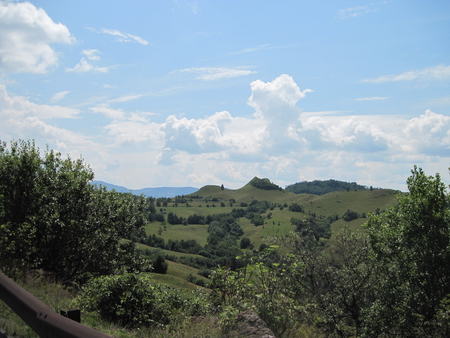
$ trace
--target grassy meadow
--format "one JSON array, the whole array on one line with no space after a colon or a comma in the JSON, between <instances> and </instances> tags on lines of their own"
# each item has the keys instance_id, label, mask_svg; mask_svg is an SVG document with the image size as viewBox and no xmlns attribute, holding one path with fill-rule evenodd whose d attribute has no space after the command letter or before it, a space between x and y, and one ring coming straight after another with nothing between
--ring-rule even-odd
<instances>
[{"instance_id":1,"label":"grassy meadow","mask_svg":"<svg viewBox=\"0 0 450 338\"><path fill-rule=\"evenodd\" d=\"M172 212L181 217L186 218L191 215L207 215L231 212L235 208L241 208L241 203L249 204L254 200L262 201L266 200L277 206L263 214L264 218L271 212L271 219L266 219L264 226L254 226L248 219L240 218L239 223L244 231L243 237L248 237L257 249L266 237L284 234L296 228L290 221L292 217L302 219L313 213L318 216L338 215L339 219L331 224L332 232L339 230L345 224L355 230L360 229L362 224L366 222L367 218L359 218L347 223L340 218L348 209L361 214L375 213L377 209L384 210L387 206L395 204L397 191L386 189L343 191L332 192L321 196L306 194L295 194L289 191L269 190L261 190L248 185L236 190L225 189L221 190L220 186L209 185L190 195L185 196L188 206L184 203L180 203L176 206L172 203L165 207L166 213ZM166 242L170 239L175 240L195 240L203 247L206 243L208 235L207 231L208 225L175 225L159 222L151 222L146 227L147 235L155 235L163 238ZM293 203L298 203L304 207L305 213L292 212L286 207L278 207L285 205L289 206ZM220 206L223 201L225 207ZM234 201L231 207L230 200ZM214 203L211 199L217 199ZM199 196L202 198L192 198Z\"/></svg>"}]
</instances>

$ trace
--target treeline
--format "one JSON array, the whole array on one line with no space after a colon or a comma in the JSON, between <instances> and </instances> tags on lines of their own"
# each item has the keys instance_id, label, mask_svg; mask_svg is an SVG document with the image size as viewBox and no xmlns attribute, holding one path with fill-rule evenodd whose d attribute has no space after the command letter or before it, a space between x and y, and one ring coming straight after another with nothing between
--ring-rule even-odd
<instances>
[{"instance_id":1,"label":"treeline","mask_svg":"<svg viewBox=\"0 0 450 338\"><path fill-rule=\"evenodd\" d=\"M324 180L305 181L286 186L286 190L290 191L296 194L306 193L310 194L319 195L323 195L335 191L364 190L369 189L365 186L360 185L355 182L345 182L331 179L323 181ZM370 189L374 189L371 186Z\"/></svg>"}]
</instances>

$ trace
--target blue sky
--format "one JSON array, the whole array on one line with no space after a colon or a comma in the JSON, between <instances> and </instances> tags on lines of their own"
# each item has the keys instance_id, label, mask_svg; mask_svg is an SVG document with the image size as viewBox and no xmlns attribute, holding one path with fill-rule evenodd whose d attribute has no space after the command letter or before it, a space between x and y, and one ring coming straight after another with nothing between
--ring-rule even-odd
<instances>
[{"instance_id":1,"label":"blue sky","mask_svg":"<svg viewBox=\"0 0 450 338\"><path fill-rule=\"evenodd\" d=\"M82 156L93 169L97 179L134 189L148 187L221 185L234 189L242 186L255 176L265 177L282 186L305 180L330 179L353 181L369 186L406 190L405 182L415 163L431 176L439 172L448 183L450 160L450 4L447 0L425 1L405 0L377 1L153 1L0 1L0 139L7 142L19 139L34 139L43 150L47 146L73 158Z\"/></svg>"}]
</instances>

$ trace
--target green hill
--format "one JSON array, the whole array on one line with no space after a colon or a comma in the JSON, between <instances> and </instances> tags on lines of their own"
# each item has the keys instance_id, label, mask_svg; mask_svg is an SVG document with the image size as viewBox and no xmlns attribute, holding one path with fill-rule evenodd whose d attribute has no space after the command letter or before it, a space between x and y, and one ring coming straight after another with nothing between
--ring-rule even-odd
<instances>
[{"instance_id":1,"label":"green hill","mask_svg":"<svg viewBox=\"0 0 450 338\"><path fill-rule=\"evenodd\" d=\"M195 193L184 196L187 203L169 203L165 210L166 214L173 213L186 219L193 214L204 216L218 214L231 213L233 209L243 208L255 201L267 201L271 204L271 208L261 215L264 219L264 226L254 226L249 219L242 217L237 220L244 232L241 238L245 237L249 238L256 249L263 243L265 238L283 234L296 229L291 223L291 218L305 219L311 216L322 217L333 215L338 219L331 224L332 231L336 231L346 224L352 228L359 229L361 224L365 223L367 214L384 210L387 206L396 204L396 197L397 191L388 189L336 191L321 195L305 194L298 194L285 190L269 190L259 189L249 183L237 190L223 189L219 186L209 185L203 187ZM147 225L146 230L147 235L153 235L163 238L166 243L170 240L194 240L203 247L207 243L208 231L208 225L190 224L172 224L157 222L152 222ZM347 222L341 219L348 209L360 215L357 219ZM303 213L290 211L289 206L294 203L301 205L305 209Z\"/></svg>"}]
</instances>

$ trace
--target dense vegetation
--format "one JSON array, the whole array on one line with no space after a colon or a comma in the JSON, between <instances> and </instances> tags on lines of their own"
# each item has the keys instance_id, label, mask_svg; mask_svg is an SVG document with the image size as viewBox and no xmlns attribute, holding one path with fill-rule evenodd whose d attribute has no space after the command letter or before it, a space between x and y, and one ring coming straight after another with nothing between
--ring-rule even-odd
<instances>
[{"instance_id":1,"label":"dense vegetation","mask_svg":"<svg viewBox=\"0 0 450 338\"><path fill-rule=\"evenodd\" d=\"M267 178L261 179L257 177L255 177L248 183L252 186L259 189L266 190L282 190L282 188L273 183L268 179Z\"/></svg>"},{"instance_id":2,"label":"dense vegetation","mask_svg":"<svg viewBox=\"0 0 450 338\"><path fill-rule=\"evenodd\" d=\"M52 151L47 151L41 156L40 151L32 141L11 142L10 148L4 143L0 144L0 248L0 268L12 276L30 269L41 269L54 273L62 280L81 282L87 281L90 277L115 273L121 271L136 272L147 269L146 263L132 241L122 242L123 238L134 239L141 231L145 221L141 216L144 200L136 198L129 194L121 194L107 191L103 188L95 187L90 184L94 176L93 172L82 160L62 159L60 154Z\"/></svg>"},{"instance_id":3,"label":"dense vegetation","mask_svg":"<svg viewBox=\"0 0 450 338\"><path fill-rule=\"evenodd\" d=\"M297 194L307 193L317 195L323 195L335 191L363 190L368 187L360 185L355 182L345 182L331 179L329 180L315 180L310 182L306 181L300 182L290 185L286 186L286 190L290 191Z\"/></svg>"},{"instance_id":4,"label":"dense vegetation","mask_svg":"<svg viewBox=\"0 0 450 338\"><path fill-rule=\"evenodd\" d=\"M147 327L174 330L192 316L218 316L223 327L240 311L253 308L279 337L448 337L450 328L450 198L440 176L428 176L416 166L407 181L409 193L398 195L398 204L368 214L350 204L342 206L338 195L354 195L356 200L364 191L330 195L328 204L317 205L313 197L293 199L295 195L276 189L268 190L274 197L272 201L261 200L248 196L240 201L232 191L218 187L202 190L217 192L218 196L180 196L170 199L147 199L92 186L93 173L82 160L62 159L60 154L48 150L42 154L32 141L0 145L0 268L13 278L38 269L53 273L58 279L78 282L83 288L76 301L84 310L130 330ZM165 277L174 261L197 267L187 275L188 282L208 287L209 291L185 292L158 282L156 276ZM199 242L184 236L165 240L162 236L172 228L179 231L204 229L206 238ZM264 244L253 245L261 231L273 231ZM278 231L282 213L286 213L290 231ZM383 195L367 190L372 199ZM265 194L264 189L250 185L261 194ZM144 229L158 229L158 236ZM364 227L346 226L365 222ZM208 207L201 207L201 203L213 203Z\"/></svg>"}]
</instances>

